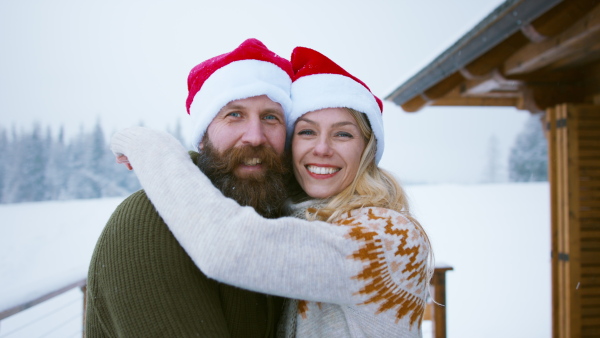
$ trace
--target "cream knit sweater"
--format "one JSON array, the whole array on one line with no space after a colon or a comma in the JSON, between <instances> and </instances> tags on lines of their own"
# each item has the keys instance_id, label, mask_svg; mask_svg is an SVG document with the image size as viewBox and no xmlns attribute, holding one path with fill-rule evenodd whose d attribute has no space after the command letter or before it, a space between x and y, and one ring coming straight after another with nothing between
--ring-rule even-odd
<instances>
[{"instance_id":1,"label":"cream knit sweater","mask_svg":"<svg viewBox=\"0 0 600 338\"><path fill-rule=\"evenodd\" d=\"M179 242L200 269L209 277L228 284L255 291L300 300L294 304L286 326L294 329L297 337L421 337L421 322L427 295L427 257L430 250L422 230L396 211L372 207L353 210L332 223L305 220L292 217L265 220L250 207L241 207L234 201L223 196L190 160L186 150L170 135L137 126L118 133L112 139L111 147L114 153L127 156L148 196Z\"/></svg>"}]
</instances>

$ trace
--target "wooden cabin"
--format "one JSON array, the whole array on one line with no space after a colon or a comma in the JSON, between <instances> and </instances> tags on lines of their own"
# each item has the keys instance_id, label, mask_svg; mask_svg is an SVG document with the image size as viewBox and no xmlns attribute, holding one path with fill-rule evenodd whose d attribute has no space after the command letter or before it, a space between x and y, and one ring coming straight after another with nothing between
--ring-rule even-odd
<instances>
[{"instance_id":1,"label":"wooden cabin","mask_svg":"<svg viewBox=\"0 0 600 338\"><path fill-rule=\"evenodd\" d=\"M548 143L551 202L552 314L552 330L554 338L600 337L600 0L507 0L432 62L388 95L385 99L394 102L407 112L413 113L428 105L437 106L508 106L542 115Z\"/></svg>"}]
</instances>

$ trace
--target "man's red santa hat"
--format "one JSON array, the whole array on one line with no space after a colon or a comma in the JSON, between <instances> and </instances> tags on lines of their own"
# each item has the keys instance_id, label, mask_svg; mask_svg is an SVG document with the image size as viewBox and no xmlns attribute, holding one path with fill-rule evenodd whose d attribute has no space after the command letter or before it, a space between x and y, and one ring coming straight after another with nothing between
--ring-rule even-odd
<instances>
[{"instance_id":1,"label":"man's red santa hat","mask_svg":"<svg viewBox=\"0 0 600 338\"><path fill-rule=\"evenodd\" d=\"M306 113L327 108L350 108L366 114L377 141L376 164L381 159L384 148L384 136L382 115L383 107L382 101L374 95L362 81L350 74L334 62L319 52L305 47L296 47L292 53L291 62L295 74L291 90L291 95L293 103L292 111L287 121L288 139L292 134L296 120Z\"/></svg>"},{"instance_id":2,"label":"man's red santa hat","mask_svg":"<svg viewBox=\"0 0 600 338\"><path fill-rule=\"evenodd\" d=\"M256 39L247 39L234 50L207 60L199 64L192 69L188 77L188 96L186 102L187 113L191 116L193 128L191 138L193 149L197 149L207 128L222 107L232 101L266 94L272 101L280 103L287 117L291 109L290 89L293 72L290 62L271 51L260 41Z\"/></svg>"}]
</instances>

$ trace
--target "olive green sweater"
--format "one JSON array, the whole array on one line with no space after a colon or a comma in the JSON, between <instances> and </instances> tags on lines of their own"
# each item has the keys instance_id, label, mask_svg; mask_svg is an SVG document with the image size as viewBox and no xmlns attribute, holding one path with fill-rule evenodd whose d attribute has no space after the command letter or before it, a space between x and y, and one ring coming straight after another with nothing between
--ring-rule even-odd
<instances>
[{"instance_id":1,"label":"olive green sweater","mask_svg":"<svg viewBox=\"0 0 600 338\"><path fill-rule=\"evenodd\" d=\"M87 304L85 332L87 337L275 337L275 329L281 308L281 299L233 287L208 278L197 268L173 236L143 191L138 191L126 199L113 213L97 243L88 273Z\"/></svg>"}]
</instances>

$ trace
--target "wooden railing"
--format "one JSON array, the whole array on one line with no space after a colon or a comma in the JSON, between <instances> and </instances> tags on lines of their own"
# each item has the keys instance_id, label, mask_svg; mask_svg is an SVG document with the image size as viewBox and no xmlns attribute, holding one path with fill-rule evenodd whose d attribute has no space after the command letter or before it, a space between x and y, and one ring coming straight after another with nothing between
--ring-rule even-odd
<instances>
[{"instance_id":1,"label":"wooden railing","mask_svg":"<svg viewBox=\"0 0 600 338\"><path fill-rule=\"evenodd\" d=\"M433 338L446 338L446 286L445 275L447 271L453 270L452 267L445 265L436 265L431 283L431 298L426 307L424 319L432 321L433 334L432 335Z\"/></svg>"},{"instance_id":2,"label":"wooden railing","mask_svg":"<svg viewBox=\"0 0 600 338\"><path fill-rule=\"evenodd\" d=\"M433 334L433 338L446 338L446 290L445 275L447 271L453 270L451 266L439 265L435 269L431 284L432 289L431 294L434 302L430 300L426 307L424 319L432 321ZM82 319L84 328L85 327L86 301L86 292L87 280L83 279L73 283L35 299L0 312L0 321L6 318L28 309L32 307L62 294L75 288L80 288L83 293L83 314Z\"/></svg>"}]
</instances>

